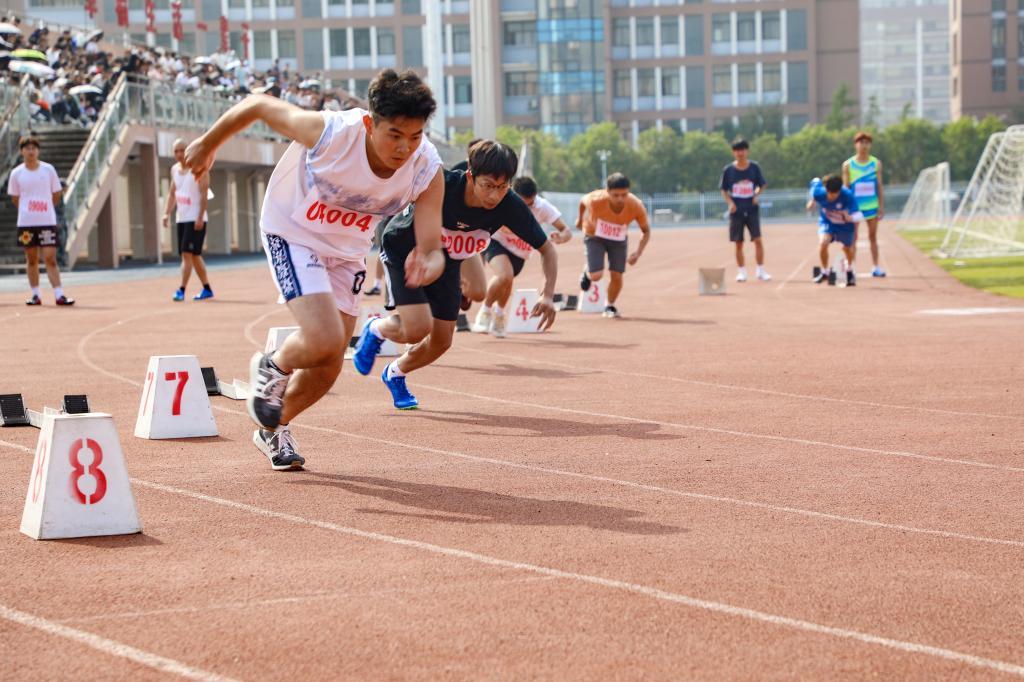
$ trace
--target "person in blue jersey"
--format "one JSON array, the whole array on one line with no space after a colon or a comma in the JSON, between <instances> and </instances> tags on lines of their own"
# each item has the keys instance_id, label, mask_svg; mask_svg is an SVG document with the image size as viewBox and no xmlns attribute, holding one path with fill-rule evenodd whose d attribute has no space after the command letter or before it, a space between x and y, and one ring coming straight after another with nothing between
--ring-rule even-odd
<instances>
[{"instance_id":1,"label":"person in blue jersey","mask_svg":"<svg viewBox=\"0 0 1024 682\"><path fill-rule=\"evenodd\" d=\"M845 256L846 286L855 286L856 278L853 268L856 233L856 222L863 220L863 215L860 211L855 196L851 190L843 186L842 179L838 176L827 176L823 179L816 178L811 182L810 189L811 197L807 204L807 210L811 211L815 206L819 206L819 243L821 266L814 271L813 281L818 284L829 277L829 246L834 242L840 242Z\"/></svg>"},{"instance_id":2,"label":"person in blue jersey","mask_svg":"<svg viewBox=\"0 0 1024 682\"><path fill-rule=\"evenodd\" d=\"M884 215L884 196L882 176L882 162L871 154L872 136L863 130L855 135L854 142L856 154L845 162L842 168L843 184L852 190L867 224L873 266L872 277L885 277L887 273L880 267L879 260L878 231L879 223Z\"/></svg>"}]
</instances>

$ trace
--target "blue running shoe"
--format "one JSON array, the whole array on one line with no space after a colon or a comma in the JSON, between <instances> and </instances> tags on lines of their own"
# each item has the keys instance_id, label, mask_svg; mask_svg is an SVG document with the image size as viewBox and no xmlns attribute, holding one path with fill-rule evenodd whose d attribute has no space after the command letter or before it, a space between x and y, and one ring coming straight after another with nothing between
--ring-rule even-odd
<instances>
[{"instance_id":1,"label":"blue running shoe","mask_svg":"<svg viewBox=\"0 0 1024 682\"><path fill-rule=\"evenodd\" d=\"M385 368L381 376L383 382L391 392L393 399L394 405L397 409L404 410L416 409L418 406L418 400L409 391L406 385L406 376L391 378L390 381L387 377L390 362Z\"/></svg>"},{"instance_id":2,"label":"blue running shoe","mask_svg":"<svg viewBox=\"0 0 1024 682\"><path fill-rule=\"evenodd\" d=\"M380 351L383 341L370 331L370 325L375 317L367 320L362 329L355 350L353 357L353 363L357 371L364 376L369 375L372 370L375 360Z\"/></svg>"},{"instance_id":3,"label":"blue running shoe","mask_svg":"<svg viewBox=\"0 0 1024 682\"><path fill-rule=\"evenodd\" d=\"M196 301L210 299L214 297L214 294L211 289L204 288L200 292L193 296L193 300Z\"/></svg>"},{"instance_id":4,"label":"blue running shoe","mask_svg":"<svg viewBox=\"0 0 1024 682\"><path fill-rule=\"evenodd\" d=\"M886 272L881 268L876 266L872 271L872 277L881 278L886 276Z\"/></svg>"},{"instance_id":5,"label":"blue running shoe","mask_svg":"<svg viewBox=\"0 0 1024 682\"><path fill-rule=\"evenodd\" d=\"M180 302L184 300L184 289L177 289L174 294L172 300L176 302Z\"/></svg>"}]
</instances>

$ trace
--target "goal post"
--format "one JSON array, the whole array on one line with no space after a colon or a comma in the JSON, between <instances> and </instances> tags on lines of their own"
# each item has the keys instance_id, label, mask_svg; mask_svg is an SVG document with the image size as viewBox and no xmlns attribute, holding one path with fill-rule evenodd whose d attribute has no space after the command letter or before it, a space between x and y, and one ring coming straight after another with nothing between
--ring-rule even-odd
<instances>
[{"instance_id":1,"label":"goal post","mask_svg":"<svg viewBox=\"0 0 1024 682\"><path fill-rule=\"evenodd\" d=\"M944 228L949 222L951 201L949 163L943 162L938 165L926 168L920 172L913 186L909 197L900 215L897 229L904 230L927 230Z\"/></svg>"}]
</instances>

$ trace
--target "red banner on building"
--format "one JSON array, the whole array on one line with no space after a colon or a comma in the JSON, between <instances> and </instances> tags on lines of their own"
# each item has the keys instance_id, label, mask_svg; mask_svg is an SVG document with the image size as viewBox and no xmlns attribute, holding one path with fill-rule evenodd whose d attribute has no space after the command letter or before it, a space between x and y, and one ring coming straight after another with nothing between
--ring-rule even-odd
<instances>
[{"instance_id":1,"label":"red banner on building","mask_svg":"<svg viewBox=\"0 0 1024 682\"><path fill-rule=\"evenodd\" d=\"M243 22L241 25L242 30L241 39L243 50L243 59L248 60L249 58L249 24Z\"/></svg>"},{"instance_id":2,"label":"red banner on building","mask_svg":"<svg viewBox=\"0 0 1024 682\"><path fill-rule=\"evenodd\" d=\"M96 16L97 10L96 0L85 0L85 9L90 19Z\"/></svg>"},{"instance_id":3,"label":"red banner on building","mask_svg":"<svg viewBox=\"0 0 1024 682\"><path fill-rule=\"evenodd\" d=\"M208 25L204 22L197 22L196 25L197 29L204 32L209 30Z\"/></svg>"},{"instance_id":4,"label":"red banner on building","mask_svg":"<svg viewBox=\"0 0 1024 682\"><path fill-rule=\"evenodd\" d=\"M172 20L172 34L175 40L182 41L184 37L184 34L182 22L182 11L181 13L182 4L179 0L175 0L171 2Z\"/></svg>"},{"instance_id":5,"label":"red banner on building","mask_svg":"<svg viewBox=\"0 0 1024 682\"><path fill-rule=\"evenodd\" d=\"M129 27L129 17L128 0L116 0L116 9L117 25L120 27Z\"/></svg>"},{"instance_id":6,"label":"red banner on building","mask_svg":"<svg viewBox=\"0 0 1024 682\"><path fill-rule=\"evenodd\" d=\"M221 46L220 48L221 52L227 52L230 46L229 35L229 25L227 16L222 15L220 18L220 30Z\"/></svg>"},{"instance_id":7,"label":"red banner on building","mask_svg":"<svg viewBox=\"0 0 1024 682\"><path fill-rule=\"evenodd\" d=\"M155 20L155 5L154 0L145 0L144 9L145 7L146 25L146 32L151 33L155 33L157 32Z\"/></svg>"}]
</instances>

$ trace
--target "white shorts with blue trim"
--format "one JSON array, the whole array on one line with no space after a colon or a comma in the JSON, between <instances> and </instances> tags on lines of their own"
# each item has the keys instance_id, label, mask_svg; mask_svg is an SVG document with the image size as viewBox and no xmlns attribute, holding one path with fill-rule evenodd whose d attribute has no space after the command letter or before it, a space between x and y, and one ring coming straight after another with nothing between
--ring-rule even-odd
<instances>
[{"instance_id":1,"label":"white shorts with blue trim","mask_svg":"<svg viewBox=\"0 0 1024 682\"><path fill-rule=\"evenodd\" d=\"M260 233L272 275L280 295L280 302L284 303L304 295L328 293L333 296L337 309L343 313L357 317L360 312L361 293L366 274L365 261L354 261L321 256L306 246L290 243L280 236Z\"/></svg>"}]
</instances>

